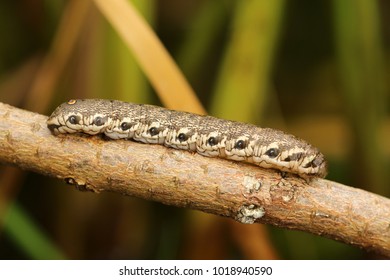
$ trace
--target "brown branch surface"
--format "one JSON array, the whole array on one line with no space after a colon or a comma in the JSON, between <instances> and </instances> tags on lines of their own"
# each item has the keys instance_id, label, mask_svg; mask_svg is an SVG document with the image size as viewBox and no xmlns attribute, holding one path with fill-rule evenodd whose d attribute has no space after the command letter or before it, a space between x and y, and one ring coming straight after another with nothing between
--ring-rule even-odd
<instances>
[{"instance_id":1,"label":"brown branch surface","mask_svg":"<svg viewBox=\"0 0 390 280\"><path fill-rule=\"evenodd\" d=\"M0 103L0 163L13 164L25 169L66 180L71 183L77 184L79 188L91 190L96 192L109 191L138 197L180 207L186 207L232 218L243 223L259 222L321 235L379 253L390 258L390 200L384 197L327 180L314 178L310 182L289 173L284 179L279 172L263 169L255 166L202 156L157 145L148 145L122 140L112 141L100 138L77 135L62 135L55 138L46 127L46 116L26 111Z\"/></svg>"}]
</instances>

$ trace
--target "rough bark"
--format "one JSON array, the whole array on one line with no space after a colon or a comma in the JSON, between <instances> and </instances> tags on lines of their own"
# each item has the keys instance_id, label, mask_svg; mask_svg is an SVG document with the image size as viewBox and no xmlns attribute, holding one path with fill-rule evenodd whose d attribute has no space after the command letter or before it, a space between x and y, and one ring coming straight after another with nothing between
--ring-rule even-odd
<instances>
[{"instance_id":1,"label":"rough bark","mask_svg":"<svg viewBox=\"0 0 390 280\"><path fill-rule=\"evenodd\" d=\"M324 236L376 252L390 258L390 199L324 179L305 180L289 173L284 177L277 171L263 169L252 165L205 157L184 151L170 149L157 145L149 145L122 140L106 140L100 137L91 137L80 135L62 135L55 138L46 127L47 117L0 103L0 163L13 164L25 169L66 180L80 189L97 192L108 191L142 198L180 207L186 207L232 218L243 223L251 223L255 222L275 225L280 227L300 230Z\"/></svg>"}]
</instances>

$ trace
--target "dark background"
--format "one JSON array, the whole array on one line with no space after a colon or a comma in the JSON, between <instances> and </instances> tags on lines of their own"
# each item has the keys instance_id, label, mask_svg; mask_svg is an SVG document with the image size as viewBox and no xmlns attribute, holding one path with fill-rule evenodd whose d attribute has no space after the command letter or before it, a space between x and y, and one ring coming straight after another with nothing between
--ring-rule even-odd
<instances>
[{"instance_id":1,"label":"dark background","mask_svg":"<svg viewBox=\"0 0 390 280\"><path fill-rule=\"evenodd\" d=\"M285 1L259 1L139 0L134 3L151 25L179 66L209 113L218 117L243 121L282 129L305 139L320 149L329 160L329 179L388 197L390 137L389 108L389 5L387 1L352 0L338 1L307 0ZM156 203L109 193L97 194L80 192L61 181L22 171L14 167L0 166L0 259L257 259L363 259L380 257L341 243L306 233L259 225L241 225L233 221L191 210L175 208ZM158 96L138 66L132 54L92 1L86 6L74 1L19 0L0 2L0 101L48 115L60 103L72 98L107 98L161 105Z\"/></svg>"}]
</instances>

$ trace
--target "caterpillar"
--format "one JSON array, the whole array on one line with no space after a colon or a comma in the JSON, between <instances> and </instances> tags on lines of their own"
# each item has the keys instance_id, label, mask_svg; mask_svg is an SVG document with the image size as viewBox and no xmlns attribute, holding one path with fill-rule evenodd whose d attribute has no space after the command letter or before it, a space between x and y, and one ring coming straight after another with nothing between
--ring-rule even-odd
<instances>
[{"instance_id":1,"label":"caterpillar","mask_svg":"<svg viewBox=\"0 0 390 280\"><path fill-rule=\"evenodd\" d=\"M167 147L195 152L204 156L225 158L230 160L247 162L265 168L271 168L296 174L302 177L325 177L327 173L327 163L322 153L316 148L305 141L294 136L275 129L259 127L251 124L220 119L213 117L166 109L161 107L150 105L129 103L115 100L95 99L79 99L69 101L58 106L47 120L48 128L56 135L63 133L84 133L92 135L103 134L112 139L127 139L150 144L159 144Z\"/></svg>"}]
</instances>

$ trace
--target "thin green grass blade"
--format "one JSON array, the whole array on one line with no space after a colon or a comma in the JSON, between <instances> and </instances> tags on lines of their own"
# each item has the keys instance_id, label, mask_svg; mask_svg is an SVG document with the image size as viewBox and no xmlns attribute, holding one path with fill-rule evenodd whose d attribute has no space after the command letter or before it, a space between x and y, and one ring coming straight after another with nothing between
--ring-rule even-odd
<instances>
[{"instance_id":1,"label":"thin green grass blade","mask_svg":"<svg viewBox=\"0 0 390 280\"><path fill-rule=\"evenodd\" d=\"M30 259L66 259L62 252L53 244L45 234L33 221L17 203L10 205L4 218L4 230L8 235L21 249Z\"/></svg>"},{"instance_id":2,"label":"thin green grass blade","mask_svg":"<svg viewBox=\"0 0 390 280\"><path fill-rule=\"evenodd\" d=\"M272 67L274 54L279 36L282 19L283 9L285 5L285 0L265 1L238 1L234 17L230 42L226 50L212 102L211 111L213 115L231 119L249 122L253 121L254 117L261 117L264 104L269 86L269 78Z\"/></svg>"},{"instance_id":3,"label":"thin green grass blade","mask_svg":"<svg viewBox=\"0 0 390 280\"><path fill-rule=\"evenodd\" d=\"M93 55L93 62L90 68L89 82L93 90L94 97L100 97L108 99L115 99L138 103L150 103L151 96L147 81L138 64L134 57L134 55L125 44L114 28L105 21L102 21L98 30L99 34L96 39L97 49ZM132 2L150 25L153 21L154 9L154 0L140 1L133 0Z\"/></svg>"},{"instance_id":4,"label":"thin green grass blade","mask_svg":"<svg viewBox=\"0 0 390 280\"><path fill-rule=\"evenodd\" d=\"M206 56L213 43L222 31L227 17L231 12L234 1L206 1L195 15L189 26L188 30L185 34L185 38L177 56L178 64L187 77L192 77L199 71L207 65Z\"/></svg>"},{"instance_id":5,"label":"thin green grass blade","mask_svg":"<svg viewBox=\"0 0 390 280\"><path fill-rule=\"evenodd\" d=\"M345 102L345 107L353 132L354 143L351 151L354 173L359 175L359 185L373 186L375 192L384 193L387 183L384 165L383 150L380 145L379 132L384 120L387 101L386 94L388 87L385 79L384 54L383 45L381 41L380 15L377 1L365 0L350 1L334 1L333 3L334 13L335 43L339 64L341 81L344 88L342 92Z\"/></svg>"}]
</instances>

